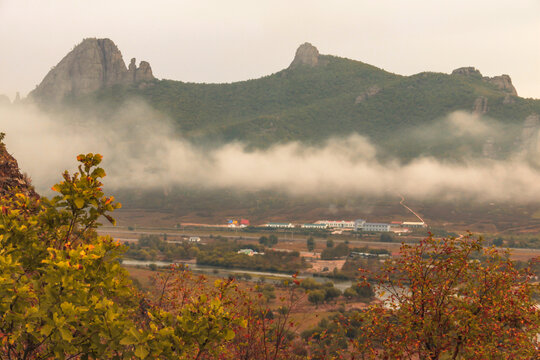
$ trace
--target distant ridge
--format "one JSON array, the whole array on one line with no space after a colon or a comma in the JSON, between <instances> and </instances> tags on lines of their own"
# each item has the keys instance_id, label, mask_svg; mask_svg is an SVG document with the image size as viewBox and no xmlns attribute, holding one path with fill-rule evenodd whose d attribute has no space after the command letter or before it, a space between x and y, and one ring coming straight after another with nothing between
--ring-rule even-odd
<instances>
[{"instance_id":1,"label":"distant ridge","mask_svg":"<svg viewBox=\"0 0 540 360\"><path fill-rule=\"evenodd\" d=\"M376 147L380 156L408 160L422 155L445 159L461 159L466 156L481 156L491 158L503 158L520 149L534 149L529 145L540 132L540 124L525 124L526 119L540 113L540 100L519 98L509 75L484 77L479 70L470 66L456 69L450 74L427 72L406 76L391 73L363 62L320 53L314 45L306 42L298 47L288 68L258 79L220 84L187 83L180 81L155 79L149 64L143 61L137 68L134 58L127 68L116 45L110 39L86 39L63 58L58 65L48 73L42 82L30 95L41 104L58 103L82 109L86 114L98 110L100 118L106 117L127 101L134 98L144 101L159 112L169 117L176 126L177 135L199 144L211 145L240 141L252 148L264 148L279 143L299 141L311 144L319 144L329 138L360 134L367 137ZM473 140L466 137L445 136L435 139L426 138L421 141L405 136L435 123L456 111L462 111L477 117L489 117L508 127L504 132Z\"/></svg>"},{"instance_id":2,"label":"distant ridge","mask_svg":"<svg viewBox=\"0 0 540 360\"><path fill-rule=\"evenodd\" d=\"M500 89L509 93L514 96L518 95L516 90L512 83L510 76L505 74L499 76L491 77L483 77L479 70L473 67L462 67L452 71L452 75L460 75L467 76L476 77L495 85Z\"/></svg>"}]
</instances>

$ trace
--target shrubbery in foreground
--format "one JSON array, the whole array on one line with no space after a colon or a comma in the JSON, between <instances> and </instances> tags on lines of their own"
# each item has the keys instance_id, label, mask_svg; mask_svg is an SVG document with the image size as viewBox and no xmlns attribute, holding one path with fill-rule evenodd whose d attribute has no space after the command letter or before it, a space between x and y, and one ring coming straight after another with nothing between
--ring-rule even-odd
<instances>
[{"instance_id":1,"label":"shrubbery in foreground","mask_svg":"<svg viewBox=\"0 0 540 360\"><path fill-rule=\"evenodd\" d=\"M100 179L106 174L99 166L101 155L79 155L79 171L72 175L64 172L63 181L51 188L60 194L50 199L36 199L14 192L14 196L1 199L0 231L0 359L49 359L80 358L84 359L177 358L194 358L206 354L218 354L223 345L234 338L234 329L245 325L245 321L238 316L224 310L228 301L225 294L229 289L229 284L217 282L212 292L191 297L183 304L171 310L137 295L126 272L120 265L118 259L124 248L109 237L99 237L94 230L101 215L114 222L108 213L121 206L102 192Z\"/></svg>"},{"instance_id":2,"label":"shrubbery in foreground","mask_svg":"<svg viewBox=\"0 0 540 360\"><path fill-rule=\"evenodd\" d=\"M101 155L79 155L80 167L74 175L64 173L62 182L51 188L58 193L53 199L29 197L13 189L13 195L0 199L0 359L323 359L406 359L534 359L538 354L539 313L531 297L532 286L529 272L516 270L505 253L483 248L480 240L471 236L440 240L430 237L417 246L403 245L400 257L386 262L383 273L378 274L379 289L386 288L389 301L372 305L368 309L336 318L334 332L313 333L305 342L295 337L296 326L290 315L301 297L300 282L294 278L286 296L280 299L288 304L272 315L262 299L258 299L239 289L232 280L220 280L212 284L184 269L173 269L160 273L152 293L137 293L118 259L125 249L109 237L98 237L95 231L101 216L115 223L108 213L121 206L103 194L101 179L106 174L100 167Z\"/></svg>"}]
</instances>

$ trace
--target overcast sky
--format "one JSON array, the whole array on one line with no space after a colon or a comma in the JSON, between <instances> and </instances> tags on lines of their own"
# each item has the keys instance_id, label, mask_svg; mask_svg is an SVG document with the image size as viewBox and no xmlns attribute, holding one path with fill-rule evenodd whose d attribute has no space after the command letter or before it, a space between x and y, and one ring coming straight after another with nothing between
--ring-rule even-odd
<instances>
[{"instance_id":1,"label":"overcast sky","mask_svg":"<svg viewBox=\"0 0 540 360\"><path fill-rule=\"evenodd\" d=\"M0 0L0 93L12 97L17 90L24 96L38 84L52 66L56 65L72 47L86 37L109 37L117 44L127 62L132 57L149 61L156 77L193 82L231 82L264 76L287 67L292 60L296 49L302 42L311 42L323 54L330 54L362 61L395 73L408 75L424 71L451 72L455 67L475 66L486 76L509 74L520 96L540 98L540 0L353 0L349 1L289 0L198 0L194 1L166 0Z\"/></svg>"}]
</instances>

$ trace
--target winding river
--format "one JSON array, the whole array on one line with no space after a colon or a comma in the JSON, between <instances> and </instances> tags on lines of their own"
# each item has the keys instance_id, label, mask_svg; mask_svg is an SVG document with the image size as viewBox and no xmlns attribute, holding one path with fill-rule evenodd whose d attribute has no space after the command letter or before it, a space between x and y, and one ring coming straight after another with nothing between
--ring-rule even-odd
<instances>
[{"instance_id":1,"label":"winding river","mask_svg":"<svg viewBox=\"0 0 540 360\"><path fill-rule=\"evenodd\" d=\"M226 277L238 275L249 274L252 281L257 281L260 279L271 282L279 282L276 278L291 279L291 275L284 273L259 271L253 270L217 267L215 266L200 265L192 263L187 263L177 262L174 264L183 264L188 266L192 271L200 273L210 274L222 277ZM310 274L300 274L297 278L313 278L314 280L322 283L332 281L335 287L342 291L351 286L353 281L347 280L340 280L314 276ZM129 259L123 259L122 264L132 266L147 266L151 264L155 264L159 267L165 267L173 264L172 262L158 261L144 261Z\"/></svg>"}]
</instances>

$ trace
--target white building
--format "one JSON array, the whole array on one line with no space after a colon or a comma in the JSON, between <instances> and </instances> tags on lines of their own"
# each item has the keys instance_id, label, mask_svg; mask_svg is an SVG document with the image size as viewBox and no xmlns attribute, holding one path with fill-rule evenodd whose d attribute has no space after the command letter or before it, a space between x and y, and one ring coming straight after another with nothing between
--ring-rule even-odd
<instances>
[{"instance_id":1,"label":"white building","mask_svg":"<svg viewBox=\"0 0 540 360\"><path fill-rule=\"evenodd\" d=\"M384 223L369 223L365 222L363 225L362 230L368 232L389 232L390 230L390 224Z\"/></svg>"},{"instance_id":2,"label":"white building","mask_svg":"<svg viewBox=\"0 0 540 360\"><path fill-rule=\"evenodd\" d=\"M402 225L402 227L411 228L422 228L426 227L426 224L423 222L403 222Z\"/></svg>"},{"instance_id":3,"label":"white building","mask_svg":"<svg viewBox=\"0 0 540 360\"><path fill-rule=\"evenodd\" d=\"M188 241L191 242L196 242L196 243L200 242L201 238L200 240L200 237L190 237Z\"/></svg>"},{"instance_id":4,"label":"white building","mask_svg":"<svg viewBox=\"0 0 540 360\"><path fill-rule=\"evenodd\" d=\"M326 227L333 228L345 228L354 229L355 227L355 221L334 220L320 220L315 223L317 224L324 224L328 226Z\"/></svg>"},{"instance_id":5,"label":"white building","mask_svg":"<svg viewBox=\"0 0 540 360\"><path fill-rule=\"evenodd\" d=\"M357 231L362 230L364 225L366 222L366 221L362 219L358 219L356 220L355 221L354 230Z\"/></svg>"},{"instance_id":6,"label":"white building","mask_svg":"<svg viewBox=\"0 0 540 360\"><path fill-rule=\"evenodd\" d=\"M306 223L308 224L304 224L300 227L304 228L309 229L327 229L328 227L328 225L321 223Z\"/></svg>"},{"instance_id":7,"label":"white building","mask_svg":"<svg viewBox=\"0 0 540 360\"><path fill-rule=\"evenodd\" d=\"M268 223L264 226L268 227L275 228L294 228L294 225L291 223Z\"/></svg>"}]
</instances>

